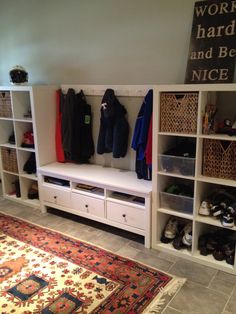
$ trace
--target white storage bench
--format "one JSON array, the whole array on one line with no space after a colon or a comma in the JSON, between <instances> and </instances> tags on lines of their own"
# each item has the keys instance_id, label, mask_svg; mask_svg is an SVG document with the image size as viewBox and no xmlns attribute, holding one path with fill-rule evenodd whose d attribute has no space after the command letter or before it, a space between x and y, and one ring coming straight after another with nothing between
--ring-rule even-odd
<instances>
[{"instance_id":1,"label":"white storage bench","mask_svg":"<svg viewBox=\"0 0 236 314\"><path fill-rule=\"evenodd\" d=\"M145 247L150 248L151 203L151 193L152 187L150 181L141 180L137 179L136 173L132 171L100 166L101 165L80 165L69 163L59 163L56 162L43 166L38 169L40 198L42 203L42 211L46 211L48 206L106 224L144 236L145 240Z\"/></svg>"}]
</instances>

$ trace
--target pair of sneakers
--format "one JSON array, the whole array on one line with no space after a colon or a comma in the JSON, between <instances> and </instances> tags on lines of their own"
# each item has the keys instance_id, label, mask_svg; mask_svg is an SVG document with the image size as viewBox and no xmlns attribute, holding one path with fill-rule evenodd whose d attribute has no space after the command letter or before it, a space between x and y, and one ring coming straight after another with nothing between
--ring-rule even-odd
<instances>
[{"instance_id":1,"label":"pair of sneakers","mask_svg":"<svg viewBox=\"0 0 236 314\"><path fill-rule=\"evenodd\" d=\"M205 201L202 202L201 205L199 209L199 214L201 215L208 216L212 216L221 220L221 224L225 227L231 228L234 227L234 221L236 217L236 202L231 203L230 204L228 200L224 200L226 201L223 201L218 204L209 206L207 202Z\"/></svg>"},{"instance_id":2,"label":"pair of sneakers","mask_svg":"<svg viewBox=\"0 0 236 314\"><path fill-rule=\"evenodd\" d=\"M166 243L170 243L171 241L174 247L174 248L179 250L180 249L185 247L190 248L192 245L192 223L190 222L186 224L174 217L170 217L166 225L161 238L161 242Z\"/></svg>"},{"instance_id":3,"label":"pair of sneakers","mask_svg":"<svg viewBox=\"0 0 236 314\"><path fill-rule=\"evenodd\" d=\"M202 201L202 202L199 209L199 214L205 216L212 216L220 219L223 226L231 228L234 226L234 220L236 216L236 198L230 193L223 189L216 189L207 199L207 200Z\"/></svg>"}]
</instances>

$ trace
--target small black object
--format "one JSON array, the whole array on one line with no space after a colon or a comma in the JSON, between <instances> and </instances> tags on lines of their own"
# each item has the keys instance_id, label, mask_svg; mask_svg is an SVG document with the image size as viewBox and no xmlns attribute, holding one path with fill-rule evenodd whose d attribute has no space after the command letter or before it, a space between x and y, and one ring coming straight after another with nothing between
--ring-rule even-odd
<instances>
[{"instance_id":1,"label":"small black object","mask_svg":"<svg viewBox=\"0 0 236 314\"><path fill-rule=\"evenodd\" d=\"M15 145L15 138L14 131L9 137L8 142L11 144Z\"/></svg>"},{"instance_id":2,"label":"small black object","mask_svg":"<svg viewBox=\"0 0 236 314\"><path fill-rule=\"evenodd\" d=\"M10 82L14 84L28 83L28 74L26 70L21 66L16 66L9 72L10 78Z\"/></svg>"},{"instance_id":3,"label":"small black object","mask_svg":"<svg viewBox=\"0 0 236 314\"><path fill-rule=\"evenodd\" d=\"M18 179L13 182L13 183L15 187L16 197L19 198L21 197L20 184Z\"/></svg>"},{"instance_id":4,"label":"small black object","mask_svg":"<svg viewBox=\"0 0 236 314\"><path fill-rule=\"evenodd\" d=\"M36 164L35 153L31 153L31 154L29 158L26 162L23 168L23 170L29 174L37 173L36 172Z\"/></svg>"}]
</instances>

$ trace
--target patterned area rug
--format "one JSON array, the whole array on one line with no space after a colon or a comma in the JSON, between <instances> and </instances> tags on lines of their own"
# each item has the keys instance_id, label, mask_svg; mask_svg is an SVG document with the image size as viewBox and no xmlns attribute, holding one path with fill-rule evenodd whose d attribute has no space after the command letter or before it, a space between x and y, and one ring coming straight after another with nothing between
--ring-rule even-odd
<instances>
[{"instance_id":1,"label":"patterned area rug","mask_svg":"<svg viewBox=\"0 0 236 314\"><path fill-rule=\"evenodd\" d=\"M30 223L23 220L0 213L0 313L5 314L11 313L20 314L34 314L39 313L48 314L57 313L63 314L78 313L82 314L91 313L109 313L122 314L157 313L164 302L164 294L173 295L184 282L184 280L114 254L105 250L65 235Z\"/></svg>"}]
</instances>

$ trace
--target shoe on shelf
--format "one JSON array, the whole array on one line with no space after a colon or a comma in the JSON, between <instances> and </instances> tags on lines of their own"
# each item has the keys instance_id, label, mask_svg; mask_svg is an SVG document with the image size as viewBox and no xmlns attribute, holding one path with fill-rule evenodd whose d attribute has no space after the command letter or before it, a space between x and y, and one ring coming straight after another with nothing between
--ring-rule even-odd
<instances>
[{"instance_id":1,"label":"shoe on shelf","mask_svg":"<svg viewBox=\"0 0 236 314\"><path fill-rule=\"evenodd\" d=\"M35 153L31 153L28 159L25 163L23 167L23 170L29 174L37 173L36 172L36 164Z\"/></svg>"},{"instance_id":2,"label":"shoe on shelf","mask_svg":"<svg viewBox=\"0 0 236 314\"><path fill-rule=\"evenodd\" d=\"M177 250L180 250L186 246L184 245L182 240L184 233L184 231L182 230L179 235L180 236L178 236L174 239L172 243L173 247Z\"/></svg>"},{"instance_id":3,"label":"shoe on shelf","mask_svg":"<svg viewBox=\"0 0 236 314\"><path fill-rule=\"evenodd\" d=\"M206 246L207 251L208 249L209 254L213 253L216 248L217 248L219 239L213 234L207 239Z\"/></svg>"},{"instance_id":4,"label":"shoe on shelf","mask_svg":"<svg viewBox=\"0 0 236 314\"><path fill-rule=\"evenodd\" d=\"M224 252L223 251L221 247L222 246L217 246L217 247L212 254L213 254L213 257L218 261L223 261L225 258Z\"/></svg>"},{"instance_id":5,"label":"shoe on shelf","mask_svg":"<svg viewBox=\"0 0 236 314\"><path fill-rule=\"evenodd\" d=\"M8 141L10 144L15 145L16 144L15 140L15 136L14 132L9 136Z\"/></svg>"},{"instance_id":6,"label":"shoe on shelf","mask_svg":"<svg viewBox=\"0 0 236 314\"><path fill-rule=\"evenodd\" d=\"M198 213L201 215L206 216L210 216L211 211L210 210L210 206L208 202L206 201L202 201L200 206L199 209Z\"/></svg>"},{"instance_id":7,"label":"shoe on shelf","mask_svg":"<svg viewBox=\"0 0 236 314\"><path fill-rule=\"evenodd\" d=\"M222 203L212 206L212 208L210 210L211 215L214 217L218 217L218 218L223 215L226 207L226 204L222 202Z\"/></svg>"},{"instance_id":8,"label":"shoe on shelf","mask_svg":"<svg viewBox=\"0 0 236 314\"><path fill-rule=\"evenodd\" d=\"M234 226L234 219L233 215L229 213L226 210L223 215L221 220L221 224L225 227L229 228L233 228Z\"/></svg>"},{"instance_id":9,"label":"shoe on shelf","mask_svg":"<svg viewBox=\"0 0 236 314\"><path fill-rule=\"evenodd\" d=\"M170 242L174 239L175 239L178 234L178 221L175 217L171 217L168 221L163 232L163 234L161 238L161 242L165 243L169 243Z\"/></svg>"},{"instance_id":10,"label":"shoe on shelf","mask_svg":"<svg viewBox=\"0 0 236 314\"><path fill-rule=\"evenodd\" d=\"M229 241L222 245L222 249L224 253L226 256L230 256L235 254L235 241Z\"/></svg>"},{"instance_id":11,"label":"shoe on shelf","mask_svg":"<svg viewBox=\"0 0 236 314\"><path fill-rule=\"evenodd\" d=\"M236 202L232 203L227 207L226 211L232 215L234 217L236 217L236 203L234 203Z\"/></svg>"},{"instance_id":12,"label":"shoe on shelf","mask_svg":"<svg viewBox=\"0 0 236 314\"><path fill-rule=\"evenodd\" d=\"M213 235L208 233L206 234L200 235L199 239L198 240L198 248L199 250L201 255L206 256L212 253L212 250L209 250L207 247L207 245L208 239Z\"/></svg>"},{"instance_id":13,"label":"shoe on shelf","mask_svg":"<svg viewBox=\"0 0 236 314\"><path fill-rule=\"evenodd\" d=\"M184 235L183 233L182 241L185 246L190 247L192 246L192 222L190 222L186 224L183 230Z\"/></svg>"},{"instance_id":14,"label":"shoe on shelf","mask_svg":"<svg viewBox=\"0 0 236 314\"><path fill-rule=\"evenodd\" d=\"M33 183L30 188L28 192L28 198L31 199L39 199L38 187L37 183Z\"/></svg>"},{"instance_id":15,"label":"shoe on shelf","mask_svg":"<svg viewBox=\"0 0 236 314\"><path fill-rule=\"evenodd\" d=\"M227 261L225 262L231 265L234 265L235 255L233 254L234 255L226 256L225 260Z\"/></svg>"}]
</instances>

